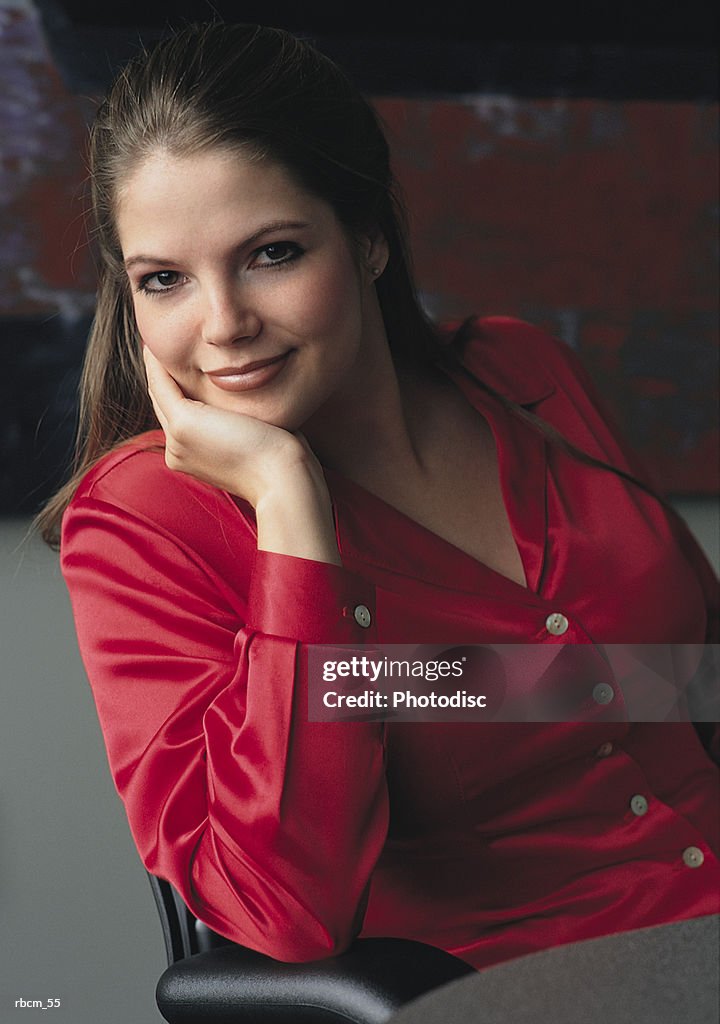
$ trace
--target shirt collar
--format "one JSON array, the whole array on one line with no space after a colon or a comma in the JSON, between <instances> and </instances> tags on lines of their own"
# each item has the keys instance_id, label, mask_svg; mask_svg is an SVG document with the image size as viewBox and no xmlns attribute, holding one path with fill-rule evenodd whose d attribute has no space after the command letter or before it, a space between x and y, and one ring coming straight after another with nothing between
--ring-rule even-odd
<instances>
[{"instance_id":1,"label":"shirt collar","mask_svg":"<svg viewBox=\"0 0 720 1024\"><path fill-rule=\"evenodd\" d=\"M472 374L502 396L522 406L529 407L547 398L555 392L557 386L543 365L538 365L538 360L529 358L527 335L538 330L517 319L499 316L473 319L462 354L462 362ZM458 321L442 324L441 335L448 343L463 322ZM457 380L464 378L460 371L448 367L448 373Z\"/></svg>"}]
</instances>

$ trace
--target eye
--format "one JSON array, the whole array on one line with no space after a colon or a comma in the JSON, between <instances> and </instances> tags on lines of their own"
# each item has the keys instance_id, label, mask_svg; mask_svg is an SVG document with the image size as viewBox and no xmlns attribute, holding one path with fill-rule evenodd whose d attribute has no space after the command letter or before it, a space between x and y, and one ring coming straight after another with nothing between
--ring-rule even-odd
<instances>
[{"instance_id":1,"label":"eye","mask_svg":"<svg viewBox=\"0 0 720 1024\"><path fill-rule=\"evenodd\" d=\"M276 242L262 247L253 254L253 260L251 265L259 268L277 266L292 262L302 256L304 251L301 247L294 243L286 242Z\"/></svg>"},{"instance_id":2,"label":"eye","mask_svg":"<svg viewBox=\"0 0 720 1024\"><path fill-rule=\"evenodd\" d=\"M149 294L157 294L169 291L177 287L182 278L181 272L173 271L162 271L147 275L141 279L137 290Z\"/></svg>"}]
</instances>

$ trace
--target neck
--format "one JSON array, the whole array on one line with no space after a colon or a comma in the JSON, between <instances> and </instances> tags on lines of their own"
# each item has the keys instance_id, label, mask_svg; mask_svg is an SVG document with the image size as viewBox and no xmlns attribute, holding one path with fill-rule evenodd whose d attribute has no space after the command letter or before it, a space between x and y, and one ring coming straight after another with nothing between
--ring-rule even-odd
<instances>
[{"instance_id":1,"label":"neck","mask_svg":"<svg viewBox=\"0 0 720 1024\"><path fill-rule=\"evenodd\" d=\"M353 376L351 388L335 396L304 425L303 432L323 465L378 493L388 491L399 479L422 478L428 473L432 454L433 429L432 400L438 385L426 370L406 364L395 365L386 344L372 366L366 360Z\"/></svg>"}]
</instances>

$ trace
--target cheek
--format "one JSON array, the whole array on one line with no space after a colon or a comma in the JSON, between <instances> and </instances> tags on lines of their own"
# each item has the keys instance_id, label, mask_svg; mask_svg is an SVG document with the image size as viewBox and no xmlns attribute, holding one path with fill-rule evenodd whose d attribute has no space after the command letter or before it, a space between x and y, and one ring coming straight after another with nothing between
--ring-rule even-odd
<instances>
[{"instance_id":1,"label":"cheek","mask_svg":"<svg viewBox=\"0 0 720 1024\"><path fill-rule=\"evenodd\" d=\"M311 280L298 285L295 291L295 299L292 307L303 323L306 330L312 330L320 334L331 334L336 335L354 330L359 322L360 313L359 290L354 266L348 258L326 267L320 272L314 274Z\"/></svg>"},{"instance_id":2,"label":"cheek","mask_svg":"<svg viewBox=\"0 0 720 1024\"><path fill-rule=\"evenodd\" d=\"M143 341L160 362L168 368L181 362L187 353L189 331L187 325L177 316L168 311L156 310L146 302L135 304L135 317L138 330Z\"/></svg>"}]
</instances>

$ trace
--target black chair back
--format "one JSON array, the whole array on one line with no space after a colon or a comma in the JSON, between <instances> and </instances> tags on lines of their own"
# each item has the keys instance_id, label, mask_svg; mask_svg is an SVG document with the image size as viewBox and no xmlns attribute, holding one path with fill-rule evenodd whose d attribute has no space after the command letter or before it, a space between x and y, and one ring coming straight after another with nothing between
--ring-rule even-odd
<instances>
[{"instance_id":1,"label":"black chair back","mask_svg":"<svg viewBox=\"0 0 720 1024\"><path fill-rule=\"evenodd\" d=\"M226 945L232 945L231 941L216 933L192 914L178 893L170 883L147 872L160 918L168 963L171 965L190 956Z\"/></svg>"}]
</instances>

